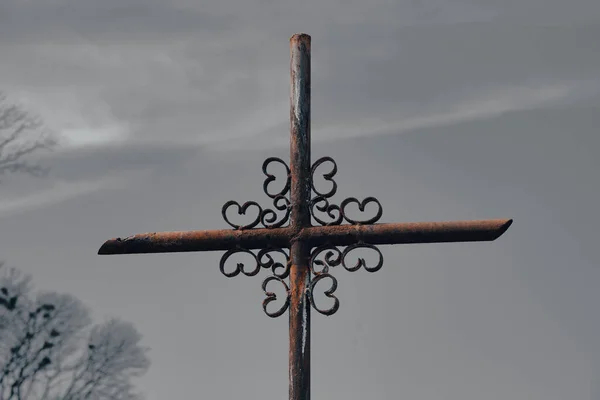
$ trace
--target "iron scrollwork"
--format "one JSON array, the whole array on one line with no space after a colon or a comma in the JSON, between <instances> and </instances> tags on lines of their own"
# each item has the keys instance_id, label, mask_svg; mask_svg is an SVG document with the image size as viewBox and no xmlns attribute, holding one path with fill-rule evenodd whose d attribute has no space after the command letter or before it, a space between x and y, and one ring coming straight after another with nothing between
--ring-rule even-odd
<instances>
[{"instance_id":1,"label":"iron scrollwork","mask_svg":"<svg viewBox=\"0 0 600 400\"><path fill-rule=\"evenodd\" d=\"M338 283L336 278L330 273L330 269L340 265L345 269L351 272L358 271L361 267L370 272L376 272L383 266L383 257L377 246L360 242L346 247L342 250L335 246L325 245L314 249L311 255L310 262L311 273L314 277L311 282L308 293L310 303L316 311L324 315L332 315L339 309L339 300L335 295ZM352 197L345 199L338 204L331 203L330 199L337 193L337 182L333 179L337 172L337 163L330 157L323 157L316 161L311 168L311 187L315 195L311 200L310 205L311 214L315 221L323 226L341 225L345 221L352 225L372 224L376 222L382 217L383 211L381 203L374 197L367 197L362 200ZM372 266L368 265L364 258L359 258L354 265L347 264L347 257L350 252L360 248L374 250L378 257L377 263ZM333 300L333 304L327 308L322 308L317 305L314 294L317 284L328 279L331 283L328 289L323 291L325 297ZM374 204L377 210L374 216L370 218L360 219L350 218L348 211L348 206L355 204L360 212L364 213L369 204ZM331 163L332 169L322 174L323 179L331 185L329 191L321 191L316 187L315 178L318 168L325 163ZM326 214L328 221L321 217L317 212Z\"/></svg>"},{"instance_id":2,"label":"iron scrollwork","mask_svg":"<svg viewBox=\"0 0 600 400\"><path fill-rule=\"evenodd\" d=\"M370 224L377 222L381 217L383 213L383 209L381 203L374 197L367 197L361 201L356 198L352 197L344 199L339 205L330 203L330 198L336 194L337 190L337 184L333 178L337 172L337 163L330 157L323 157L316 161L311 168L311 186L312 190L316 195L311 199L310 208L312 217L322 226L340 225L345 221L353 225ZM365 212L367 205L374 204L377 206L377 211L374 217L361 220L350 218L348 214L347 207L352 204L356 204L360 212ZM318 167L327 162L333 165L331 171L322 174L324 180L331 183L331 189L326 192L322 192L317 189L315 183L315 175ZM325 221L318 215L316 211L327 214L330 221Z\"/></svg>"},{"instance_id":3,"label":"iron scrollwork","mask_svg":"<svg viewBox=\"0 0 600 400\"><path fill-rule=\"evenodd\" d=\"M330 268L341 266L349 272L353 272L358 271L361 267L370 272L377 272L383 265L383 255L377 247L371 244L362 243L358 243L346 247L342 250L335 246L329 245L325 245L314 249L311 254L309 265L311 272L314 277L309 288L309 300L314 309L321 314L329 316L334 314L339 309L339 300L334 294L337 288L337 279L330 272ZM329 278L331 285L328 289L323 291L325 296L333 300L333 304L328 308L322 308L318 306L314 298L315 288L319 282ZM360 248L372 250L377 254L377 262L373 265L369 265L364 258L359 257L354 265L347 264L347 256L353 251ZM324 254L322 258L320 256Z\"/></svg>"},{"instance_id":4,"label":"iron scrollwork","mask_svg":"<svg viewBox=\"0 0 600 400\"><path fill-rule=\"evenodd\" d=\"M278 248L268 248L259 250L256 254L250 250L241 248L238 248L227 251L221 258L220 263L220 271L227 277L235 277L241 273L247 276L254 276L258 274L261 269L270 269L272 275L266 277L261 285L266 297L263 301L263 309L266 315L273 318L280 316L288 309L290 300L289 288L285 280L289 275L290 271L290 260L289 255L284 249ZM268 291L267 286L274 281L283 285L286 294L283 305L274 311L268 311L267 306L278 299L274 292ZM246 263L238 262L233 270L228 272L225 267L228 259L235 254L241 253L250 255L253 262L252 269L246 269ZM281 255L285 258L284 262L276 261L271 253L277 253Z\"/></svg>"},{"instance_id":5,"label":"iron scrollwork","mask_svg":"<svg viewBox=\"0 0 600 400\"><path fill-rule=\"evenodd\" d=\"M247 276L254 276L258 274L261 268L267 269L271 269L272 274L277 277L283 279L287 278L290 270L289 257L284 249L276 248L268 248L262 249L256 254L248 249L240 248L236 248L227 251L221 258L220 263L220 271L227 277L235 277L241 273ZM228 259L233 255L240 253L249 254L252 258L254 262L254 266L249 270L245 269L246 265L242 262L238 262L234 270L230 272L227 272L225 266ZM286 263L276 262L270 253L275 252L285 255Z\"/></svg>"},{"instance_id":6,"label":"iron scrollwork","mask_svg":"<svg viewBox=\"0 0 600 400\"><path fill-rule=\"evenodd\" d=\"M260 224L266 228L280 228L289 221L291 209L288 196L290 191L291 183L290 168L281 158L269 157L264 162L261 169L266 177L263 184L263 191L273 202L273 208L263 209L256 201L248 201L242 204L232 200L225 203L222 208L222 215L225 221L233 228L239 230L254 228ZM284 281L289 275L290 269L289 256L283 248L270 248L262 249L256 254L250 250L239 247L228 251L220 259L220 270L226 277L235 277L241 273L247 276L256 276L262 268L270 269L272 274L263 280L262 287L266 297L263 302L263 310L270 317L274 318L283 314L289 306L290 299L288 284ZM269 165L274 163L281 164L286 170L285 183L279 191L270 191L270 185L276 181L277 177L269 171ZM286 296L282 306L274 311L269 311L267 306L277 300L277 295L267 289L271 282L277 282L284 286ZM238 215L245 215L249 209L253 208L257 210L255 219L249 223L243 224L236 224L230 221L226 212L232 207L236 210ZM252 265L249 270L246 264L238 262L233 270L226 271L226 262L232 256L239 253L250 255ZM277 262L271 253L278 253L286 258L284 262ZM278 220L278 214L275 210L284 213Z\"/></svg>"},{"instance_id":7,"label":"iron scrollwork","mask_svg":"<svg viewBox=\"0 0 600 400\"><path fill-rule=\"evenodd\" d=\"M289 219L291 210L288 195L291 183L290 170L288 166L281 158L271 157L265 160L261 169L266 177L263 186L263 190L266 195L273 200L273 208L263 209L258 202L252 201L248 201L242 204L232 200L225 203L222 208L222 215L224 219L229 225L235 229L251 229L261 224L266 228L275 228L282 227ZM269 185L277 180L276 176L268 172L268 166L273 163L278 163L284 166L287 173L285 185L280 191L273 193L269 191ZM257 209L257 213L256 217L252 222L245 224L236 224L230 221L227 215L227 210L232 207L237 208L237 215L246 215L246 212L252 207ZM278 214L274 209L285 213L278 222Z\"/></svg>"},{"instance_id":8,"label":"iron scrollwork","mask_svg":"<svg viewBox=\"0 0 600 400\"><path fill-rule=\"evenodd\" d=\"M309 264L311 280L306 292L307 300L316 311L324 315L333 315L339 309L339 299L334 295L339 281L330 273L330 268L341 266L348 271L353 272L363 268L369 272L377 272L383 266L383 256L377 247L371 244L360 242L341 249L329 244L315 248L311 253ZM289 254L284 249L271 247L259 250L257 254L248 249L238 247L225 252L220 261L220 270L226 277L234 277L238 275L255 276L263 269L269 269L272 273L262 281L262 288L266 296L262 303L264 312L270 317L274 318L282 315L290 306L290 288L286 281L290 273L291 264ZM331 157L323 157L312 165L310 179L311 188L315 195L310 201L310 211L313 218L322 226L341 225L344 221L354 225L376 223L382 216L382 206L375 197L367 197L361 201L353 197L344 199L339 205L330 203L330 199L337 193L337 184L333 178L337 172L337 165ZM250 201L240 204L235 201L227 201L222 208L223 217L229 225L238 230L253 228L261 224L266 228L279 228L289 221L291 205L288 197L291 185L290 169L284 161L278 158L270 157L263 162L262 170L266 177L263 186L263 191L273 202L273 209L263 209L256 201ZM268 186L278 179L267 170L271 163L283 164L287 173L285 184L280 191L270 192ZM257 209L257 216L252 222L242 225L232 223L227 216L227 210L232 207L237 208L238 215L245 215L248 210L253 207ZM375 251L379 260L373 265L369 265L364 258L359 257L354 264L347 263L347 257L351 251L362 248ZM317 168L327 162L332 163L331 171L322 174L324 180L331 184L329 191L319 191L316 187L314 180ZM348 216L347 207L354 203L360 212L364 212L369 204L375 204L378 210L373 217L360 220ZM320 307L315 300L316 285L326 280L330 280L330 286L321 292L328 298L333 300L333 304L327 308ZM267 310L269 304L278 300L278 296L267 288L274 281L283 286L285 294L282 305L274 311ZM245 254L251 257L251 264L238 262L234 269L227 271L226 266L227 259L236 254ZM284 257L285 261L280 263L273 258L276 253ZM325 213L330 221L325 221L316 212ZM285 213L279 220L276 210Z\"/></svg>"},{"instance_id":9,"label":"iron scrollwork","mask_svg":"<svg viewBox=\"0 0 600 400\"><path fill-rule=\"evenodd\" d=\"M290 291L288 286L284 279L274 275L271 275L264 279L262 284L262 288L266 296L262 303L263 309L266 315L272 318L280 317L288 309L290 302ZM269 311L267 307L269 303L277 300L277 295L273 292L268 291L267 287L269 283L274 281L278 282L285 287L287 295L284 303L280 308L275 311Z\"/></svg>"}]
</instances>

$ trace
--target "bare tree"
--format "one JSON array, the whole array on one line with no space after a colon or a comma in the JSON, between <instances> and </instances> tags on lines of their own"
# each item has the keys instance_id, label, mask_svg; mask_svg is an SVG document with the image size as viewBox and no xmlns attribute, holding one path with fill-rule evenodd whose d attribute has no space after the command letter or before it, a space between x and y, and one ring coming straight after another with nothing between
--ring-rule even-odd
<instances>
[{"instance_id":1,"label":"bare tree","mask_svg":"<svg viewBox=\"0 0 600 400\"><path fill-rule=\"evenodd\" d=\"M9 102L6 96L0 91L0 175L17 172L30 174L36 176L43 176L48 170L35 163L31 163L28 159L31 154L43 150L47 150L52 148L56 145L56 141L50 133L44 129L41 119L35 116L27 110L21 105Z\"/></svg>"},{"instance_id":2,"label":"bare tree","mask_svg":"<svg viewBox=\"0 0 600 400\"><path fill-rule=\"evenodd\" d=\"M0 320L5 321L0 327L0 400L23 400L27 399L44 400L133 400L142 398L134 389L132 379L145 373L149 366L148 349L140 345L141 336L132 324L115 319L91 327L90 311L74 296L47 292L32 296L29 277L24 277L13 269L0 280Z\"/></svg>"}]
</instances>

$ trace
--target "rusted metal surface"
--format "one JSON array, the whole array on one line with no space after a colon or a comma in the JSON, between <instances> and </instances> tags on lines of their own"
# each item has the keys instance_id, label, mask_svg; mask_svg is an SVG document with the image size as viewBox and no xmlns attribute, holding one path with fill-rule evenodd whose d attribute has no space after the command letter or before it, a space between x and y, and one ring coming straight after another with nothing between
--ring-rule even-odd
<instances>
[{"instance_id":1,"label":"rusted metal surface","mask_svg":"<svg viewBox=\"0 0 600 400\"><path fill-rule=\"evenodd\" d=\"M311 142L310 123L310 71L310 59L311 37L305 34L298 34L291 37L290 41L291 55L290 67L291 71L290 116L290 143L291 197L291 225L300 228L310 225L310 211L309 207L311 191L311 153L310 146Z\"/></svg>"},{"instance_id":2,"label":"rusted metal surface","mask_svg":"<svg viewBox=\"0 0 600 400\"><path fill-rule=\"evenodd\" d=\"M291 234L289 238L291 247L290 251L289 334L289 400L310 400L310 306L308 298L311 276L309 266L310 248L304 240L299 240L297 233L311 224L310 202L311 192L310 117L311 37L305 34L298 34L291 37L290 42L291 60L290 64L291 80L290 109L290 143L291 213L290 224Z\"/></svg>"},{"instance_id":3,"label":"rusted metal surface","mask_svg":"<svg viewBox=\"0 0 600 400\"><path fill-rule=\"evenodd\" d=\"M393 244L433 243L450 242L462 242L493 241L505 232L512 223L510 219L438 222L394 223L390 223L367 225L345 225L305 228L300 234L300 238L307 240L312 246L319 246L327 243L338 246L345 246L360 242L382 245Z\"/></svg>"},{"instance_id":4,"label":"rusted metal surface","mask_svg":"<svg viewBox=\"0 0 600 400\"><path fill-rule=\"evenodd\" d=\"M184 231L170 232L159 232L138 234L124 238L116 238L106 241L97 253L102 255L121 254L159 253L227 250L238 247L253 249L263 248L268 244L279 247L288 247L289 228L278 228L277 229L219 230Z\"/></svg>"},{"instance_id":5,"label":"rusted metal surface","mask_svg":"<svg viewBox=\"0 0 600 400\"><path fill-rule=\"evenodd\" d=\"M302 241L295 241L292 246L290 254L291 267L289 277L290 283L289 304L289 400L310 400L310 342L311 338L310 323L310 304L308 298L308 289L311 283L311 275L309 267L310 250L307 244Z\"/></svg>"},{"instance_id":6,"label":"rusted metal surface","mask_svg":"<svg viewBox=\"0 0 600 400\"><path fill-rule=\"evenodd\" d=\"M348 245L361 241L378 245L394 244L493 241L502 235L512 223L511 219L438 222L392 223L365 225L346 225L315 227L306 227L299 230L289 228L234 230L211 230L145 233L122 238L110 239L103 244L98 253L102 255L207 251L228 250L237 247L247 249L259 249L268 247L289 248L291 240L295 237L308 242L314 247L326 244L341 246Z\"/></svg>"},{"instance_id":7,"label":"rusted metal surface","mask_svg":"<svg viewBox=\"0 0 600 400\"><path fill-rule=\"evenodd\" d=\"M340 303L334 293L337 287L337 280L331 272L333 268L342 268L350 272L363 269L369 272L379 271L383 265L383 255L376 245L447 242L493 241L503 234L513 222L509 219L466 221L402 223L377 223L384 213L381 204L375 197L367 197L362 200L352 197L335 204L332 199L338 189L334 178L338 167L331 157L324 157L311 164L310 102L311 88L311 37L305 34L297 34L290 38L291 61L290 128L290 166L277 157L267 158L261 167L265 176L263 190L273 203L272 208L264 208L255 201L240 203L232 200L225 203L222 209L223 218L233 229L178 232L155 232L108 240L99 250L98 254L120 254L210 251L225 251L219 263L220 270L227 277L254 276L264 269L272 272L263 282L262 288L265 293L263 308L268 317L279 317L289 310L289 400L310 400L310 343L311 307L323 315L333 315L338 309ZM277 179L269 168L274 164L284 165L286 171L285 180L278 190L270 190L270 185ZM316 304L314 293L318 283L322 288L329 281L329 286L322 292L331 301L327 307ZM371 251L376 255L375 261L348 257L356 249ZM330 185L328 191L315 188L315 176L318 170ZM267 287L272 283L282 285L286 296L281 300ZM242 216L255 215L248 223L232 222L231 210ZM231 256L248 256L250 261L233 263L233 269L227 262ZM369 215L362 218L350 217L349 207ZM313 219L317 226L311 224Z\"/></svg>"}]
</instances>

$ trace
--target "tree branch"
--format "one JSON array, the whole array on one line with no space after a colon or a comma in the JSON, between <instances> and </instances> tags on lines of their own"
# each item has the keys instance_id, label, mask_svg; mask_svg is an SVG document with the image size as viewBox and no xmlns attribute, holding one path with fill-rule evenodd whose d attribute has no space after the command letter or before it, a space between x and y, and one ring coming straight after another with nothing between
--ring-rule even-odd
<instances>
[{"instance_id":1,"label":"tree branch","mask_svg":"<svg viewBox=\"0 0 600 400\"><path fill-rule=\"evenodd\" d=\"M28 156L42 150L50 150L56 146L57 142L48 131L44 129L41 119L35 116L26 110L20 105L9 103L6 96L0 92L0 175L17 172L29 174L35 176L44 176L49 170L27 160ZM34 136L33 140L30 136Z\"/></svg>"},{"instance_id":2,"label":"tree branch","mask_svg":"<svg viewBox=\"0 0 600 400\"><path fill-rule=\"evenodd\" d=\"M44 400L81 400L87 398L95 400L136 400L140 397L134 392L131 379L144 373L149 365L146 348L140 346L141 336L132 324L113 319L88 329L90 323L89 312L75 297L53 293L42 293L34 300L29 299L28 280L13 273L8 279L0 274L0 299L5 300L0 306L0 317L3 311L10 313L8 326L1 331L2 343L0 347L0 399L15 400L34 398ZM18 300L10 311L6 311L7 299L12 298L14 293L19 293Z\"/></svg>"}]
</instances>

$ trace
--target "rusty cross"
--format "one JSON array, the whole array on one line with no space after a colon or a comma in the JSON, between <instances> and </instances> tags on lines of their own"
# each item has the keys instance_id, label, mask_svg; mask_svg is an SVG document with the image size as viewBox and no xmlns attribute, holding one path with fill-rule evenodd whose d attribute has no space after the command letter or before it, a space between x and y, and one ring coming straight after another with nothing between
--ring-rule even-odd
<instances>
[{"instance_id":1,"label":"rusty cross","mask_svg":"<svg viewBox=\"0 0 600 400\"><path fill-rule=\"evenodd\" d=\"M263 164L263 172L266 177L263 187L265 194L273 200L273 209L263 209L257 202L249 201L241 205L233 200L224 204L222 211L225 221L234 229L149 233L108 240L99 250L99 254L119 254L212 251L226 251L220 262L221 272L229 278L241 273L248 276L256 275L262 268L271 270L272 274L263 281L262 287L266 295L263 305L265 313L276 318L289 309L289 400L310 400L310 308L329 316L337 311L339 303L334 294L338 282L330 273L330 268L340 265L348 271L355 271L361 268L373 273L381 268L383 261L382 253L374 245L419 243L493 241L505 232L513 221L508 219L428 223L376 223L382 215L382 206L376 198L368 197L361 201L355 198L347 198L337 205L329 202L338 188L333 178L338 167L330 157L321 158L311 165L310 116L311 69L310 65L311 37L305 34L296 34L290 38L291 55L290 166L278 158L268 158ZM332 284L324 294L334 302L330 308L321 308L316 305L314 295L315 285L326 277ZM362 257L353 265L346 262L348 252L360 248L375 251L379 261L370 266ZM281 190L273 192L267 188L277 178L267 170L271 163L281 164L288 173ZM257 209L257 217L250 224L238 225L230 221L226 211L232 207L242 216L251 208ZM237 253L246 253L254 258L254 265L249 270L242 262L229 272L224 266L228 258ZM288 295L277 310L268 310L268 304L277 300L277 296L266 289L270 282L279 282ZM317 168L324 163L332 164L331 170L321 176L332 185L329 191L317 190L314 179ZM362 213L370 203L378 209L374 217L361 220L351 218L346 209L353 204ZM273 256L284 257L284 262L276 262ZM312 218L318 224L313 227Z\"/></svg>"}]
</instances>

